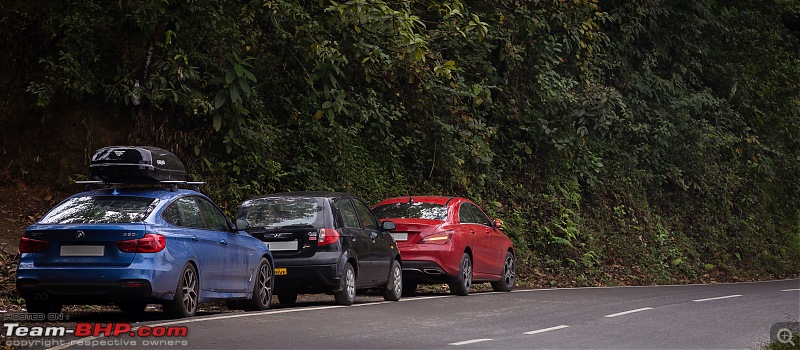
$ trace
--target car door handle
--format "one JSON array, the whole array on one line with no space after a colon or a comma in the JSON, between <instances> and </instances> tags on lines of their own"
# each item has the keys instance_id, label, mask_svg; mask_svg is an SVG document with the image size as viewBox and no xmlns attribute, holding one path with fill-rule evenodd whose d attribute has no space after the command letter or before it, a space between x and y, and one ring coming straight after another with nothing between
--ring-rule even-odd
<instances>
[{"instance_id":1,"label":"car door handle","mask_svg":"<svg viewBox=\"0 0 800 350\"><path fill-rule=\"evenodd\" d=\"M192 241L194 242L198 242L199 240L196 235L192 235L191 238Z\"/></svg>"},{"instance_id":2,"label":"car door handle","mask_svg":"<svg viewBox=\"0 0 800 350\"><path fill-rule=\"evenodd\" d=\"M377 238L377 233L373 231L374 232L370 232L370 237L373 241L374 240Z\"/></svg>"},{"instance_id":3,"label":"car door handle","mask_svg":"<svg viewBox=\"0 0 800 350\"><path fill-rule=\"evenodd\" d=\"M227 241L224 239L220 241L220 244L224 245L228 245Z\"/></svg>"}]
</instances>

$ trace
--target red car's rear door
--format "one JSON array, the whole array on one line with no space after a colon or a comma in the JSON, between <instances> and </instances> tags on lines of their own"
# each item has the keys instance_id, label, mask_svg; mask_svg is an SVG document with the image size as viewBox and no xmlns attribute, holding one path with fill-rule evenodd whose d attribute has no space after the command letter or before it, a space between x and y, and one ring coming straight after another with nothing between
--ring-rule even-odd
<instances>
[{"instance_id":1,"label":"red car's rear door","mask_svg":"<svg viewBox=\"0 0 800 350\"><path fill-rule=\"evenodd\" d=\"M476 244L479 248L481 253L481 259L485 259L482 264L486 269L475 271L478 272L495 275L500 275L502 272L506 249L506 238L504 234L497 229L487 215L480 210L477 206L468 205L475 219L479 222L476 234Z\"/></svg>"}]
</instances>

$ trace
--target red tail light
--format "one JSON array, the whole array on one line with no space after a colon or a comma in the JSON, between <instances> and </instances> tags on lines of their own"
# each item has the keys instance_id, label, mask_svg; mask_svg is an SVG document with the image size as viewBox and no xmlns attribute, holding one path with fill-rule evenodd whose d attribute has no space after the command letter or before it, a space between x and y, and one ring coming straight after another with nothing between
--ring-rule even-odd
<instances>
[{"instance_id":1,"label":"red tail light","mask_svg":"<svg viewBox=\"0 0 800 350\"><path fill-rule=\"evenodd\" d=\"M317 246L328 245L338 241L340 236L339 232L332 228L323 228L319 230Z\"/></svg>"},{"instance_id":2,"label":"red tail light","mask_svg":"<svg viewBox=\"0 0 800 350\"><path fill-rule=\"evenodd\" d=\"M23 236L20 240L19 245L19 249L20 253L33 253L45 251L49 247L49 242L40 240L33 239Z\"/></svg>"},{"instance_id":3,"label":"red tail light","mask_svg":"<svg viewBox=\"0 0 800 350\"><path fill-rule=\"evenodd\" d=\"M439 231L431 234L422 238L418 243L423 244L444 244L450 241L452 237L453 231Z\"/></svg>"},{"instance_id":4,"label":"red tail light","mask_svg":"<svg viewBox=\"0 0 800 350\"><path fill-rule=\"evenodd\" d=\"M115 242L119 250L123 252L136 253L155 253L164 249L166 245L166 240L164 236L156 234L145 234L145 236L140 239L124 240Z\"/></svg>"}]
</instances>

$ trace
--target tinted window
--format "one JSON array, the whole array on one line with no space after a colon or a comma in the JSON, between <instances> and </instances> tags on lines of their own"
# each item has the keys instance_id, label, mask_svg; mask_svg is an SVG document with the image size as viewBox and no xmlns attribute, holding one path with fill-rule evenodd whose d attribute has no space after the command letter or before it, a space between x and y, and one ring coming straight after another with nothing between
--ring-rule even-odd
<instances>
[{"instance_id":1,"label":"tinted window","mask_svg":"<svg viewBox=\"0 0 800 350\"><path fill-rule=\"evenodd\" d=\"M276 198L262 198L245 201L240 208L236 218L247 220L252 227L289 226L304 226L313 225L317 218L322 215L323 207L322 199L317 198L286 197L282 198L274 197Z\"/></svg>"},{"instance_id":2,"label":"tinted window","mask_svg":"<svg viewBox=\"0 0 800 350\"><path fill-rule=\"evenodd\" d=\"M46 224L71 224L76 223L80 224L103 223L131 223L144 221L150 214L159 201L153 198L125 196L86 196L68 199L49 212L39 223Z\"/></svg>"},{"instance_id":3,"label":"tinted window","mask_svg":"<svg viewBox=\"0 0 800 350\"><path fill-rule=\"evenodd\" d=\"M362 226L367 229L376 229L378 226L377 221L375 217L368 207L359 200L352 200L360 217Z\"/></svg>"},{"instance_id":4,"label":"tinted window","mask_svg":"<svg viewBox=\"0 0 800 350\"><path fill-rule=\"evenodd\" d=\"M177 226L183 226L181 221L179 212L175 203L173 203L162 211L161 216L167 223Z\"/></svg>"},{"instance_id":5,"label":"tinted window","mask_svg":"<svg viewBox=\"0 0 800 350\"><path fill-rule=\"evenodd\" d=\"M445 220L447 217L447 209L445 205L419 202L406 202L402 203L399 203L383 205L376 207L373 211L380 219L390 218L413 218L439 220Z\"/></svg>"},{"instance_id":6,"label":"tinted window","mask_svg":"<svg viewBox=\"0 0 800 350\"><path fill-rule=\"evenodd\" d=\"M476 206L468 203L464 204L469 207L469 209L472 213L473 218L474 218L476 223L477 223L488 226L493 226L491 220Z\"/></svg>"},{"instance_id":7,"label":"tinted window","mask_svg":"<svg viewBox=\"0 0 800 350\"><path fill-rule=\"evenodd\" d=\"M477 221L469 207L471 205L467 203L464 203L460 205L459 212L459 222L462 223L477 223Z\"/></svg>"},{"instance_id":8,"label":"tinted window","mask_svg":"<svg viewBox=\"0 0 800 350\"><path fill-rule=\"evenodd\" d=\"M213 230L226 231L230 229L226 218L224 214L213 204L204 198L198 197L195 199L199 202L203 212L203 216L206 218L207 227Z\"/></svg>"},{"instance_id":9,"label":"tinted window","mask_svg":"<svg viewBox=\"0 0 800 350\"><path fill-rule=\"evenodd\" d=\"M197 203L192 197L185 197L175 200L162 214L162 218L171 224L178 226L204 229L206 226Z\"/></svg>"},{"instance_id":10,"label":"tinted window","mask_svg":"<svg viewBox=\"0 0 800 350\"><path fill-rule=\"evenodd\" d=\"M349 199L339 199L336 203L343 221L345 228L359 228L361 227L355 210Z\"/></svg>"}]
</instances>

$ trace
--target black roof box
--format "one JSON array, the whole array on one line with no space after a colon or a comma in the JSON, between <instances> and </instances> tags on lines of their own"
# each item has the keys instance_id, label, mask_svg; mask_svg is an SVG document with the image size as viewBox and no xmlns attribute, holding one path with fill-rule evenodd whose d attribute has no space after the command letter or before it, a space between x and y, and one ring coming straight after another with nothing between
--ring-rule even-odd
<instances>
[{"instance_id":1,"label":"black roof box","mask_svg":"<svg viewBox=\"0 0 800 350\"><path fill-rule=\"evenodd\" d=\"M184 165L175 155L168 151L159 148L146 146L108 146L100 149L93 155L90 166L90 173L94 179L108 183L156 183L164 181L186 181L187 173Z\"/></svg>"}]
</instances>

